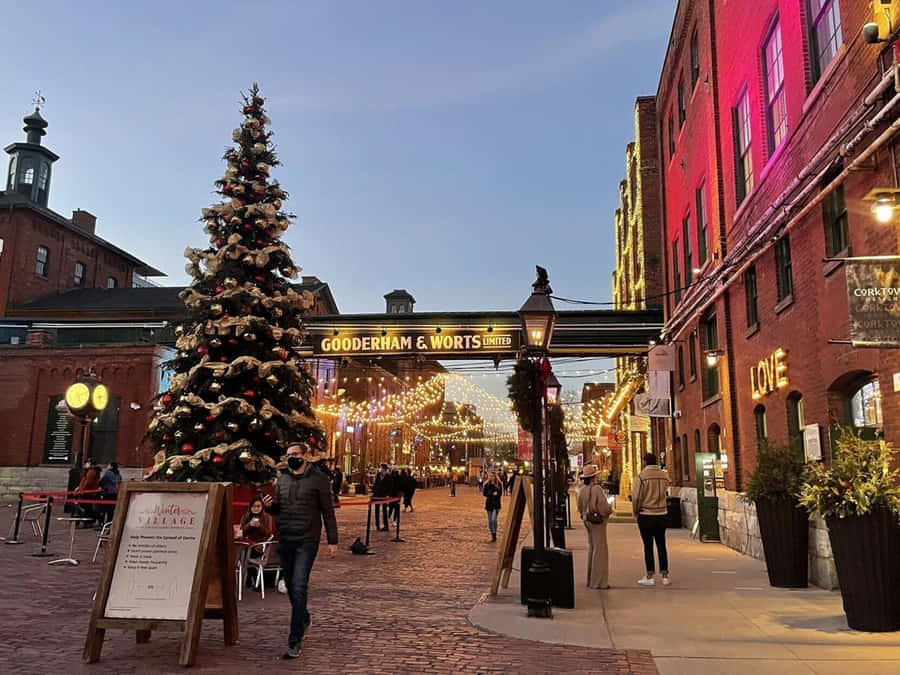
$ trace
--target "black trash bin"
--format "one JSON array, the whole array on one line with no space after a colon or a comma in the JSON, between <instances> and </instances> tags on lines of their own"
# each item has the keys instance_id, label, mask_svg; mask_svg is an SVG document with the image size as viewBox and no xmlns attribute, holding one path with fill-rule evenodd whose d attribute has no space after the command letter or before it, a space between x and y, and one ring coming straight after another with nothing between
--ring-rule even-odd
<instances>
[{"instance_id":1,"label":"black trash bin","mask_svg":"<svg viewBox=\"0 0 900 675\"><path fill-rule=\"evenodd\" d=\"M672 529L680 529L682 526L681 510L680 503L681 502L680 497L669 496L667 499L667 528Z\"/></svg>"}]
</instances>

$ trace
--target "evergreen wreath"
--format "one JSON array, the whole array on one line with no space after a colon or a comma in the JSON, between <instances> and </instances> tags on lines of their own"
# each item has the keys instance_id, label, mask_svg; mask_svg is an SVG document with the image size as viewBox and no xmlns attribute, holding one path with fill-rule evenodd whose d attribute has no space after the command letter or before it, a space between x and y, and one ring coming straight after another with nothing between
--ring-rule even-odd
<instances>
[{"instance_id":1,"label":"evergreen wreath","mask_svg":"<svg viewBox=\"0 0 900 675\"><path fill-rule=\"evenodd\" d=\"M539 366L530 359L520 359L516 364L513 372L507 380L508 396L512 403L520 426L525 432L533 433L536 429L536 413L540 408L540 400L541 396L540 385Z\"/></svg>"}]
</instances>

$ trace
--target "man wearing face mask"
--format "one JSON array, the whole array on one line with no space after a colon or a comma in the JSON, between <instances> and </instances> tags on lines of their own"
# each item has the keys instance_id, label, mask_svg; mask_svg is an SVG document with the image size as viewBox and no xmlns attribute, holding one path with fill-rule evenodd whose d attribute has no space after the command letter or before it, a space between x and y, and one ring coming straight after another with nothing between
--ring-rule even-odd
<instances>
[{"instance_id":1,"label":"man wearing face mask","mask_svg":"<svg viewBox=\"0 0 900 675\"><path fill-rule=\"evenodd\" d=\"M338 537L330 482L325 474L314 467L314 463L322 459L325 455L317 454L301 443L295 443L289 446L286 453L288 468L277 480L274 500L266 494L264 501L268 511L278 517L279 549L286 584L292 608L288 648L282 658L293 659L299 657L302 638L311 622L307 606L309 576L318 551L323 521L325 526L329 552L334 555L338 541Z\"/></svg>"}]
</instances>

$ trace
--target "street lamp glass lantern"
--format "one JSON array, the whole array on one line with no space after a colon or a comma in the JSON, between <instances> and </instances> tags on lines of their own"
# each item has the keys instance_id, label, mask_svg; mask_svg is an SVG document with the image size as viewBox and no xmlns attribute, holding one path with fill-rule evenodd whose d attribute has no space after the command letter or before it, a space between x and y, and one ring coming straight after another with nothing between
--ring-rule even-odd
<instances>
[{"instance_id":1,"label":"street lamp glass lantern","mask_svg":"<svg viewBox=\"0 0 900 675\"><path fill-rule=\"evenodd\" d=\"M546 381L546 396L547 404L552 405L558 404L560 399L561 385L556 376L551 372Z\"/></svg>"},{"instance_id":2,"label":"street lamp glass lantern","mask_svg":"<svg viewBox=\"0 0 900 675\"><path fill-rule=\"evenodd\" d=\"M521 319L527 347L531 350L546 352L549 348L556 320L556 311L550 297L552 290L547 279L546 272L543 268L538 268L538 279L532 284L533 290L531 294L519 310L519 315Z\"/></svg>"}]
</instances>

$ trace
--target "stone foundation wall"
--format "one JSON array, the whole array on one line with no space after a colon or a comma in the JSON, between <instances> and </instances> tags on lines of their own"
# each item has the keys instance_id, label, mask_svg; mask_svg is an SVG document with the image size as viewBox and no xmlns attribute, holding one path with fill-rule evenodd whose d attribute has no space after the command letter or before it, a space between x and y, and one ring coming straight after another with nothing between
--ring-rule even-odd
<instances>
[{"instance_id":1,"label":"stone foundation wall","mask_svg":"<svg viewBox=\"0 0 900 675\"><path fill-rule=\"evenodd\" d=\"M739 493L729 491L719 492L718 517L720 537L722 543L737 551L761 560L765 558L754 504L748 504L743 501ZM823 520L816 520L809 523L809 573L810 583L828 590L838 589L838 581L826 525ZM682 526L691 530L697 519L697 488L683 488L672 488L672 494L681 497Z\"/></svg>"},{"instance_id":2,"label":"stone foundation wall","mask_svg":"<svg viewBox=\"0 0 900 675\"><path fill-rule=\"evenodd\" d=\"M0 466L0 503L17 502L19 492L38 492L65 491L67 487L69 467L38 467ZM120 471L124 480L135 480L141 478L142 468L127 468L121 467Z\"/></svg>"}]
</instances>

